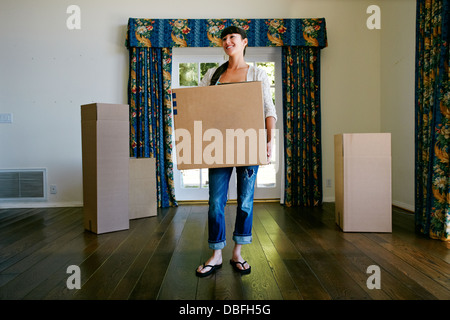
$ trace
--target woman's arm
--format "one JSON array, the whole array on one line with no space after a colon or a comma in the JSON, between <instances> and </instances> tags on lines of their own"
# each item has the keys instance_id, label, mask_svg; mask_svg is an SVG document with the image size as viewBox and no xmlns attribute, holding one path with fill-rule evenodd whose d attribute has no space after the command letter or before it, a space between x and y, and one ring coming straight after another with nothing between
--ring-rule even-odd
<instances>
[{"instance_id":1,"label":"woman's arm","mask_svg":"<svg viewBox=\"0 0 450 320\"><path fill-rule=\"evenodd\" d=\"M272 154L272 139L274 135L275 131L275 128L276 120L274 117L270 116L266 118L265 117L265 121L267 133L267 163L269 164L271 160Z\"/></svg>"},{"instance_id":2,"label":"woman's arm","mask_svg":"<svg viewBox=\"0 0 450 320\"><path fill-rule=\"evenodd\" d=\"M272 99L272 95L270 89L270 82L266 72L263 69L257 68L257 75L255 80L262 81L263 89L263 97L265 120L265 125L267 133L267 161L269 164L272 156L272 140L275 133L275 129L277 118L275 106Z\"/></svg>"}]
</instances>

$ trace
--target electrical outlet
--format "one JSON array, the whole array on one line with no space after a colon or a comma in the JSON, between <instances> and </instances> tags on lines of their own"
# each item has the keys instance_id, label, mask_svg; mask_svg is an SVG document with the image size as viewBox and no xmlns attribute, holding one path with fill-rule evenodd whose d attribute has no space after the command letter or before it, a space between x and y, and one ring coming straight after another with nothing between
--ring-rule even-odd
<instances>
[{"instance_id":1,"label":"electrical outlet","mask_svg":"<svg viewBox=\"0 0 450 320\"><path fill-rule=\"evenodd\" d=\"M12 123L12 114L10 113L1 113L0 116L0 123Z\"/></svg>"},{"instance_id":2,"label":"electrical outlet","mask_svg":"<svg viewBox=\"0 0 450 320\"><path fill-rule=\"evenodd\" d=\"M332 186L332 180L330 179L326 179L326 186L327 188L331 188Z\"/></svg>"},{"instance_id":3,"label":"electrical outlet","mask_svg":"<svg viewBox=\"0 0 450 320\"><path fill-rule=\"evenodd\" d=\"M57 194L57 189L56 185L51 185L50 188L50 193L53 194Z\"/></svg>"}]
</instances>

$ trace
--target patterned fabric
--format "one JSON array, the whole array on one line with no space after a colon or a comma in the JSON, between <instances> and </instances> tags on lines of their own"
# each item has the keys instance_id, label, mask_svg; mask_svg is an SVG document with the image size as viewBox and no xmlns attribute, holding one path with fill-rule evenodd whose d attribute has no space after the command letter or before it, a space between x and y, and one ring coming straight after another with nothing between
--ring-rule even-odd
<instances>
[{"instance_id":1,"label":"patterned fabric","mask_svg":"<svg viewBox=\"0 0 450 320\"><path fill-rule=\"evenodd\" d=\"M130 18L128 23L127 46L132 47L221 47L220 35L222 30L231 25L238 26L246 30L250 47L283 46L310 46L323 48L327 46L325 18L315 19L142 19Z\"/></svg>"},{"instance_id":2,"label":"patterned fabric","mask_svg":"<svg viewBox=\"0 0 450 320\"><path fill-rule=\"evenodd\" d=\"M449 210L450 196L450 171L449 167L450 135L450 123L449 46L449 26L450 5L448 0L417 0L416 38L416 94L415 99L416 121L416 156L415 217L417 230L431 238L450 241L450 214Z\"/></svg>"},{"instance_id":3,"label":"patterned fabric","mask_svg":"<svg viewBox=\"0 0 450 320\"><path fill-rule=\"evenodd\" d=\"M250 47L282 46L286 55L283 60L290 62L283 66L284 79L289 82L283 86L284 95L293 95L284 98L288 105L289 122L286 126L287 141L291 144L286 151L290 156L286 162L286 170L289 174L286 179L286 205L317 205L321 203L322 193L320 147L320 117L318 51L327 46L325 19L162 19L141 19L129 18L126 44L130 52L129 103L131 110L131 155L135 157L157 157L158 201L160 207L175 205L171 137L173 125L172 119L170 86L171 70L171 47L216 47L221 46L220 34L223 29L231 24L246 29ZM296 154L302 154L302 164L295 159ZM295 118L302 115L306 117L300 123ZM314 67L314 71L310 74L309 67ZM288 50L290 46L295 46L292 51ZM302 93L299 99L294 95ZM296 54L303 57L299 60ZM292 145L291 136L295 139ZM305 83L301 77L306 77Z\"/></svg>"},{"instance_id":4,"label":"patterned fabric","mask_svg":"<svg viewBox=\"0 0 450 320\"><path fill-rule=\"evenodd\" d=\"M172 117L170 92L171 82L171 48L130 48L130 69L128 102L130 106L130 152L132 157L143 158L151 157L156 158L157 191L158 207L177 205L175 198L172 156Z\"/></svg>"},{"instance_id":5,"label":"patterned fabric","mask_svg":"<svg viewBox=\"0 0 450 320\"><path fill-rule=\"evenodd\" d=\"M322 204L322 180L321 145L320 82L320 70L319 49L309 47L283 47L283 112L285 129L285 205L290 206L316 206Z\"/></svg>"}]
</instances>

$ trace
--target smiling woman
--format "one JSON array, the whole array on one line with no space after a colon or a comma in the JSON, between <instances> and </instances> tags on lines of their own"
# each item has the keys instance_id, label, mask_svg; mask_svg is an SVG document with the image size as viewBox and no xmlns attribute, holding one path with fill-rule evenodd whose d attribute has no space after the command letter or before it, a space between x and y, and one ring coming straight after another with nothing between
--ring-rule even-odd
<instances>
[{"instance_id":1,"label":"smiling woman","mask_svg":"<svg viewBox=\"0 0 450 320\"><path fill-rule=\"evenodd\" d=\"M243 29L235 26L231 26L227 28L222 33L222 46L226 54L230 56L235 52L239 52L243 51L244 57L246 52L246 48L248 45L248 40L247 35Z\"/></svg>"},{"instance_id":2,"label":"smiling woman","mask_svg":"<svg viewBox=\"0 0 450 320\"><path fill-rule=\"evenodd\" d=\"M200 84L202 86L214 86L218 84L252 81L260 81L262 85L263 97L263 106L265 122L265 127L267 134L267 158L270 162L272 147L272 136L277 118L276 111L270 92L270 82L264 70L248 65L244 58L245 50L248 44L246 32L241 28L234 26L229 26L222 31L221 36L223 49L229 60L218 68L214 68L206 73ZM198 277L205 277L214 272L222 266L222 251L226 245L226 232L224 212L228 197L228 189L233 167L224 168L209 168L208 174L209 180L208 240L209 247L212 251L212 256L195 270ZM230 261L235 271L241 274L250 274L251 266L243 258L241 254L242 246L252 243L253 203L256 178L259 165L236 167L237 189L237 203L236 218L233 235L233 239L235 243ZM230 116L239 117L239 112L230 114ZM248 172L253 172L249 177Z\"/></svg>"}]
</instances>

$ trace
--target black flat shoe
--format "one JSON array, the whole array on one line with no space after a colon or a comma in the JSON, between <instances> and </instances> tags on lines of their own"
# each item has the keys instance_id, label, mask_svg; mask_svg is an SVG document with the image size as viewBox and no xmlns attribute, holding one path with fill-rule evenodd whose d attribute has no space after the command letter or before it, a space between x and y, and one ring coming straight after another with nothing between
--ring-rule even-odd
<instances>
[{"instance_id":1,"label":"black flat shoe","mask_svg":"<svg viewBox=\"0 0 450 320\"><path fill-rule=\"evenodd\" d=\"M207 265L203 264L203 268L210 267L210 270L208 271L203 273L196 270L196 275L199 277L204 277L208 276L214 272L222 267L222 264L216 265Z\"/></svg>"},{"instance_id":2,"label":"black flat shoe","mask_svg":"<svg viewBox=\"0 0 450 320\"><path fill-rule=\"evenodd\" d=\"M230 260L230 264L232 265L234 270L244 275L247 274L249 274L251 271L251 267L250 265L248 269L245 269L245 264L247 263L246 261L242 262ZM239 264L241 265L243 269L241 269L236 265Z\"/></svg>"}]
</instances>

